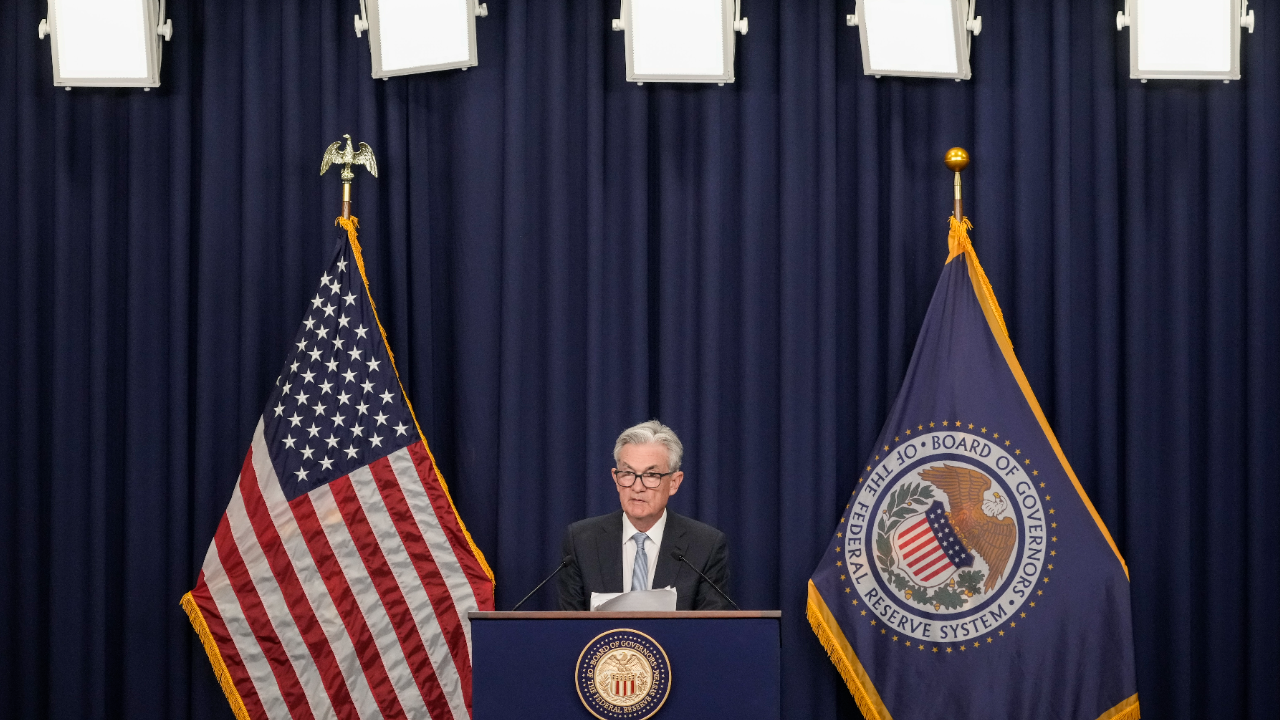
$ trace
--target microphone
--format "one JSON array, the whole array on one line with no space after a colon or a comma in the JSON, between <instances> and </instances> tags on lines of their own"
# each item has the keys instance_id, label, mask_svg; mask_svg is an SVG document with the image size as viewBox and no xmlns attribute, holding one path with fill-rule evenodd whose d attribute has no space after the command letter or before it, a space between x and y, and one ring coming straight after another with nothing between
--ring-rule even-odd
<instances>
[{"instance_id":1,"label":"microphone","mask_svg":"<svg viewBox=\"0 0 1280 720\"><path fill-rule=\"evenodd\" d=\"M523 604L573 560L572 555L565 555L558 567L512 608L512 612L516 611Z\"/></svg>"},{"instance_id":2,"label":"microphone","mask_svg":"<svg viewBox=\"0 0 1280 720\"><path fill-rule=\"evenodd\" d=\"M713 582L700 570L686 559L685 555L677 550L672 550L670 556L674 559L684 563L694 570L696 573L723 597L737 610L742 610L730 597Z\"/></svg>"}]
</instances>

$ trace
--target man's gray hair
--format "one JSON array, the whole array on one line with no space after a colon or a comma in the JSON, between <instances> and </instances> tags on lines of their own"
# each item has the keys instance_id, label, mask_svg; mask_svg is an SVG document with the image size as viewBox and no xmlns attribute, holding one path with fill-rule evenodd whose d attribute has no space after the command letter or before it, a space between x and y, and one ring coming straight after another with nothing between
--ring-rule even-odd
<instances>
[{"instance_id":1,"label":"man's gray hair","mask_svg":"<svg viewBox=\"0 0 1280 720\"><path fill-rule=\"evenodd\" d=\"M652 420L630 427L622 432L615 443L614 454L615 464L620 461L620 452L625 445L632 444L645 444L657 442L665 446L668 451L669 471L674 472L680 469L683 452L683 445L674 431L657 420Z\"/></svg>"}]
</instances>

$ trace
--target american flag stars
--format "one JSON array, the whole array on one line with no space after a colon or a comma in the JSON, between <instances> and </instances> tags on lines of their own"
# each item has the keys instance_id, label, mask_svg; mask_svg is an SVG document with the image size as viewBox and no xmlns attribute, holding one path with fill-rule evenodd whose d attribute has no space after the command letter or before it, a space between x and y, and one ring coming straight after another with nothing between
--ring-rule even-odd
<instances>
[{"instance_id":1,"label":"american flag stars","mask_svg":"<svg viewBox=\"0 0 1280 720\"><path fill-rule=\"evenodd\" d=\"M273 464L287 498L292 499L367 464L372 459L417 441L417 433L381 336L361 277L354 270L350 247L345 244L319 283L268 405L264 431Z\"/></svg>"}]
</instances>

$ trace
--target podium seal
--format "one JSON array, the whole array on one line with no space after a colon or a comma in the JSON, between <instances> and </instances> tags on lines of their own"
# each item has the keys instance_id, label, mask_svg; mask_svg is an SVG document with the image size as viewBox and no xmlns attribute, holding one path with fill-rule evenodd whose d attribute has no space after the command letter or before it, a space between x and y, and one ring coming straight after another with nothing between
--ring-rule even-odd
<instances>
[{"instance_id":1,"label":"podium seal","mask_svg":"<svg viewBox=\"0 0 1280 720\"><path fill-rule=\"evenodd\" d=\"M669 659L661 646L648 635L632 629L616 629L601 634L587 644L580 655L576 670L577 691L584 705L593 715L602 720L644 720L652 716L662 707L669 693L671 680Z\"/></svg>"}]
</instances>

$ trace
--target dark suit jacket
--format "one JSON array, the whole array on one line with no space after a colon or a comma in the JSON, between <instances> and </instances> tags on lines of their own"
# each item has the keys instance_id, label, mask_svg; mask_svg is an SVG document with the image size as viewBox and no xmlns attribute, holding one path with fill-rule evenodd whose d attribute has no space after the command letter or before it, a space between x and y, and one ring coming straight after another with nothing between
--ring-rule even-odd
<instances>
[{"instance_id":1,"label":"dark suit jacket","mask_svg":"<svg viewBox=\"0 0 1280 720\"><path fill-rule=\"evenodd\" d=\"M708 525L677 514L667 509L667 519L659 552L652 588L671 586L677 589L677 610L717 610L732 609L727 601L685 564L671 557L673 549L683 553L688 560L727 593L729 577L726 537L723 533ZM623 512L619 510L610 514L586 519L569 525L563 541L563 553L572 559L558 577L561 610L588 610L591 592L623 592Z\"/></svg>"}]
</instances>

